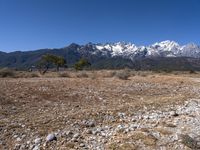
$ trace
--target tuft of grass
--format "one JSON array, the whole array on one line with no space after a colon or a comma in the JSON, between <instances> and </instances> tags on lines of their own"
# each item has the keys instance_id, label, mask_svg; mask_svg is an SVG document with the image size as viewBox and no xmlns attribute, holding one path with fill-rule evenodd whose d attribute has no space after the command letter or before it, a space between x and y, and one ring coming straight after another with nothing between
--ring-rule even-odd
<instances>
[{"instance_id":1,"label":"tuft of grass","mask_svg":"<svg viewBox=\"0 0 200 150\"><path fill-rule=\"evenodd\" d=\"M75 146L75 144L71 142L69 142L65 145L66 147L67 148L73 149Z\"/></svg>"},{"instance_id":2,"label":"tuft of grass","mask_svg":"<svg viewBox=\"0 0 200 150\"><path fill-rule=\"evenodd\" d=\"M174 133L163 128L156 128L156 131L160 132L162 135L170 135Z\"/></svg>"},{"instance_id":3,"label":"tuft of grass","mask_svg":"<svg viewBox=\"0 0 200 150\"><path fill-rule=\"evenodd\" d=\"M10 69L4 68L6 69L1 69L0 72L0 77L3 78L9 77L13 78L16 77L15 71Z\"/></svg>"},{"instance_id":4,"label":"tuft of grass","mask_svg":"<svg viewBox=\"0 0 200 150\"><path fill-rule=\"evenodd\" d=\"M125 70L124 71L120 72L122 71L116 73L115 76L120 79L123 80L128 80L128 79L130 76L130 72L129 72Z\"/></svg>"},{"instance_id":5,"label":"tuft of grass","mask_svg":"<svg viewBox=\"0 0 200 150\"><path fill-rule=\"evenodd\" d=\"M35 73L31 73L30 76L32 78L41 77L39 75Z\"/></svg>"},{"instance_id":6,"label":"tuft of grass","mask_svg":"<svg viewBox=\"0 0 200 150\"><path fill-rule=\"evenodd\" d=\"M136 150L137 148L137 146L133 145L135 144L130 143L116 144L118 143L113 143L109 145L108 146L108 150Z\"/></svg>"},{"instance_id":7,"label":"tuft of grass","mask_svg":"<svg viewBox=\"0 0 200 150\"><path fill-rule=\"evenodd\" d=\"M58 76L61 77L65 77L70 78L71 77L69 73L65 72L61 73L59 73Z\"/></svg>"},{"instance_id":8,"label":"tuft of grass","mask_svg":"<svg viewBox=\"0 0 200 150\"><path fill-rule=\"evenodd\" d=\"M198 145L198 142L194 139L188 135L185 135L184 134L180 135L180 136L183 144L188 147L195 150L198 149L200 149L200 145Z\"/></svg>"},{"instance_id":9,"label":"tuft of grass","mask_svg":"<svg viewBox=\"0 0 200 150\"><path fill-rule=\"evenodd\" d=\"M103 75L104 78L111 78L115 76L116 75L116 71L111 71L107 72L104 72Z\"/></svg>"},{"instance_id":10,"label":"tuft of grass","mask_svg":"<svg viewBox=\"0 0 200 150\"><path fill-rule=\"evenodd\" d=\"M88 78L89 77L87 73L85 72L81 72L77 74L76 77L79 78Z\"/></svg>"},{"instance_id":11,"label":"tuft of grass","mask_svg":"<svg viewBox=\"0 0 200 150\"><path fill-rule=\"evenodd\" d=\"M190 70L189 73L192 74L196 74L195 70Z\"/></svg>"},{"instance_id":12,"label":"tuft of grass","mask_svg":"<svg viewBox=\"0 0 200 150\"><path fill-rule=\"evenodd\" d=\"M146 145L149 146L155 146L156 144L157 139L152 135L148 134L147 136L145 133L141 132L135 132L132 136L128 137L135 141L140 140Z\"/></svg>"},{"instance_id":13,"label":"tuft of grass","mask_svg":"<svg viewBox=\"0 0 200 150\"><path fill-rule=\"evenodd\" d=\"M93 80L97 79L97 75L94 73L92 74L91 75L91 79Z\"/></svg>"},{"instance_id":14,"label":"tuft of grass","mask_svg":"<svg viewBox=\"0 0 200 150\"><path fill-rule=\"evenodd\" d=\"M142 77L146 77L149 76L147 75L151 73L148 72L140 71L140 73L139 71L137 75Z\"/></svg>"},{"instance_id":15,"label":"tuft of grass","mask_svg":"<svg viewBox=\"0 0 200 150\"><path fill-rule=\"evenodd\" d=\"M41 77L35 72L31 72L21 71L23 72L16 71L18 72L14 72L16 73L15 77L18 78L34 78Z\"/></svg>"}]
</instances>

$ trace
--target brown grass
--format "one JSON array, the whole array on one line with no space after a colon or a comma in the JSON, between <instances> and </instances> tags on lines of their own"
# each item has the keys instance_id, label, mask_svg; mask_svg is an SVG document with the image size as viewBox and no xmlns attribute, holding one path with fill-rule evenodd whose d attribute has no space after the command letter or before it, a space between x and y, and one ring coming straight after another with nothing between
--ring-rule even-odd
<instances>
[{"instance_id":1,"label":"brown grass","mask_svg":"<svg viewBox=\"0 0 200 150\"><path fill-rule=\"evenodd\" d=\"M5 68L3 69L1 69L0 72L0 77L3 78L9 77L14 78L16 75L14 70Z\"/></svg>"},{"instance_id":2,"label":"brown grass","mask_svg":"<svg viewBox=\"0 0 200 150\"><path fill-rule=\"evenodd\" d=\"M155 130L159 132L164 135L170 135L174 133L166 129L162 128L156 128Z\"/></svg>"},{"instance_id":3,"label":"brown grass","mask_svg":"<svg viewBox=\"0 0 200 150\"><path fill-rule=\"evenodd\" d=\"M131 136L128 138L131 139L134 141L136 141L141 140L145 145L150 146L155 146L156 144L157 139L155 137L151 135L147 135L142 132L138 131L136 132Z\"/></svg>"},{"instance_id":4,"label":"brown grass","mask_svg":"<svg viewBox=\"0 0 200 150\"><path fill-rule=\"evenodd\" d=\"M58 73L58 76L61 77L65 77L70 78L72 76L67 72L62 72Z\"/></svg>"},{"instance_id":5,"label":"brown grass","mask_svg":"<svg viewBox=\"0 0 200 150\"><path fill-rule=\"evenodd\" d=\"M79 72L76 76L78 78L88 78L90 76L84 71Z\"/></svg>"},{"instance_id":6,"label":"brown grass","mask_svg":"<svg viewBox=\"0 0 200 150\"><path fill-rule=\"evenodd\" d=\"M123 71L117 72L115 75L116 77L122 80L128 80L128 79L130 76L130 72L125 70Z\"/></svg>"},{"instance_id":7,"label":"brown grass","mask_svg":"<svg viewBox=\"0 0 200 150\"><path fill-rule=\"evenodd\" d=\"M107 149L110 150L138 150L137 146L131 143L126 143L122 144L112 143L113 144L109 144Z\"/></svg>"},{"instance_id":8,"label":"brown grass","mask_svg":"<svg viewBox=\"0 0 200 150\"><path fill-rule=\"evenodd\" d=\"M182 135L184 134L180 135L182 140L182 143L186 146L192 149L196 150L200 149L200 145L198 143L198 141L197 141L188 135Z\"/></svg>"}]
</instances>

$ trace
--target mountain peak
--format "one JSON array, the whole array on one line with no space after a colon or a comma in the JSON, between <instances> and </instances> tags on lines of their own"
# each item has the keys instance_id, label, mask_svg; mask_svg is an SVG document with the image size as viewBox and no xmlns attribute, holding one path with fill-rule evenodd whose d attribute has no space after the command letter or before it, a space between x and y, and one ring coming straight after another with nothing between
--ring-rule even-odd
<instances>
[{"instance_id":1,"label":"mountain peak","mask_svg":"<svg viewBox=\"0 0 200 150\"><path fill-rule=\"evenodd\" d=\"M162 41L158 43L157 41L155 44L151 45L153 46L157 46L164 47L168 47L179 46L179 44L178 43L174 41L166 40L167 41Z\"/></svg>"},{"instance_id":2,"label":"mountain peak","mask_svg":"<svg viewBox=\"0 0 200 150\"><path fill-rule=\"evenodd\" d=\"M81 46L75 43L72 43L68 46L63 48L69 48L67 47L71 48L76 49Z\"/></svg>"},{"instance_id":3,"label":"mountain peak","mask_svg":"<svg viewBox=\"0 0 200 150\"><path fill-rule=\"evenodd\" d=\"M199 46L192 42L185 45L186 47L195 48Z\"/></svg>"}]
</instances>

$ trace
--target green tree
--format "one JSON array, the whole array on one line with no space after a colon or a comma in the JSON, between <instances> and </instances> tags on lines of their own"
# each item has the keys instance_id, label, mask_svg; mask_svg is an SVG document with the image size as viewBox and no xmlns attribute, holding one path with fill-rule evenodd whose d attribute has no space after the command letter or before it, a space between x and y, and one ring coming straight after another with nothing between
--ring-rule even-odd
<instances>
[{"instance_id":1,"label":"green tree","mask_svg":"<svg viewBox=\"0 0 200 150\"><path fill-rule=\"evenodd\" d=\"M74 68L77 70L82 70L82 69L91 65L89 61L87 59L83 58L81 58L76 64L75 62Z\"/></svg>"},{"instance_id":2,"label":"green tree","mask_svg":"<svg viewBox=\"0 0 200 150\"><path fill-rule=\"evenodd\" d=\"M63 57L50 54L45 54L47 55L43 55L37 65L38 68L41 74L45 74L51 66L55 65L56 66L56 70L59 71L59 68L62 67L66 66L66 61Z\"/></svg>"},{"instance_id":3,"label":"green tree","mask_svg":"<svg viewBox=\"0 0 200 150\"><path fill-rule=\"evenodd\" d=\"M56 70L59 71L59 68L62 67L66 66L66 60L62 57L53 55L51 56L52 58L52 62L55 66L56 64Z\"/></svg>"}]
</instances>

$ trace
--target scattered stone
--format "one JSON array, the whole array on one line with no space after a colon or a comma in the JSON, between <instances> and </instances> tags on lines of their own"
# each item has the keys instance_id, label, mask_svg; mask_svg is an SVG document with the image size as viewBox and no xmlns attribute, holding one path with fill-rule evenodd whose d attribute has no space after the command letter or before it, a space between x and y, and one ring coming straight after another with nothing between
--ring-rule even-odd
<instances>
[{"instance_id":1,"label":"scattered stone","mask_svg":"<svg viewBox=\"0 0 200 150\"><path fill-rule=\"evenodd\" d=\"M81 134L78 133L74 134L73 138L77 139L80 135Z\"/></svg>"},{"instance_id":2,"label":"scattered stone","mask_svg":"<svg viewBox=\"0 0 200 150\"><path fill-rule=\"evenodd\" d=\"M125 115L127 114L120 112L119 111L118 116L121 118L125 118Z\"/></svg>"},{"instance_id":3,"label":"scattered stone","mask_svg":"<svg viewBox=\"0 0 200 150\"><path fill-rule=\"evenodd\" d=\"M80 147L85 147L85 145L86 144L82 143L81 142Z\"/></svg>"},{"instance_id":4,"label":"scattered stone","mask_svg":"<svg viewBox=\"0 0 200 150\"><path fill-rule=\"evenodd\" d=\"M56 134L49 134L46 138L47 143L48 142L52 141L57 140L56 136L54 135Z\"/></svg>"},{"instance_id":5,"label":"scattered stone","mask_svg":"<svg viewBox=\"0 0 200 150\"><path fill-rule=\"evenodd\" d=\"M88 134L92 134L93 133L91 129L89 129L85 132Z\"/></svg>"},{"instance_id":6,"label":"scattered stone","mask_svg":"<svg viewBox=\"0 0 200 150\"><path fill-rule=\"evenodd\" d=\"M20 140L22 139L18 137L16 140L18 142L22 141Z\"/></svg>"},{"instance_id":7,"label":"scattered stone","mask_svg":"<svg viewBox=\"0 0 200 150\"><path fill-rule=\"evenodd\" d=\"M171 111L170 114L170 116L176 117L179 116L176 112L177 111Z\"/></svg>"},{"instance_id":8,"label":"scattered stone","mask_svg":"<svg viewBox=\"0 0 200 150\"><path fill-rule=\"evenodd\" d=\"M21 146L20 144L16 144L14 147L14 150L19 150Z\"/></svg>"},{"instance_id":9,"label":"scattered stone","mask_svg":"<svg viewBox=\"0 0 200 150\"><path fill-rule=\"evenodd\" d=\"M41 143L42 141L42 139L40 138L36 138L34 141L35 144L37 145Z\"/></svg>"},{"instance_id":10,"label":"scattered stone","mask_svg":"<svg viewBox=\"0 0 200 150\"><path fill-rule=\"evenodd\" d=\"M198 145L198 142L188 135L185 135L184 134L180 135L181 137L182 143L188 147L192 149L200 149L200 145Z\"/></svg>"},{"instance_id":11,"label":"scattered stone","mask_svg":"<svg viewBox=\"0 0 200 150\"><path fill-rule=\"evenodd\" d=\"M19 135L14 135L13 138L17 138L18 136Z\"/></svg>"},{"instance_id":12,"label":"scattered stone","mask_svg":"<svg viewBox=\"0 0 200 150\"><path fill-rule=\"evenodd\" d=\"M30 126L30 122L32 123L31 117L24 119L24 115L17 120L13 120L9 121L8 119L1 116L4 123L0 125L0 130L2 137L0 137L0 149L6 149L23 150L28 149L32 150L49 149L97 149L101 150L110 149L105 146L111 145L111 149L164 149L200 149L200 129L199 122L200 118L199 114L200 110L200 100L188 100L186 104L174 105L169 105L166 103L161 109L156 106L150 108L148 104L144 109L139 107L133 107L124 99L120 99L121 97L115 100L123 105L112 109L107 109L107 105L101 106L101 112L96 111L96 107L92 108L88 113L87 111L88 107L80 105L81 112L76 113L77 109L71 110L71 108L66 111L68 105L77 105L76 103L72 102L65 106L65 102L59 101L54 102L50 101L45 103L44 107L38 109L39 112L50 111L55 111L56 115L49 119L42 116L38 122L34 126ZM53 134L49 134L45 139L43 131L39 132L39 125L44 125L42 124L50 125L49 129L54 130ZM96 99L98 96L98 92L90 92L89 99ZM134 90L135 83L128 88L127 87L128 93ZM78 96L86 93L79 93L80 91L73 90ZM169 96L174 96L175 92L169 90ZM160 90L160 85L157 82L154 86ZM146 88L148 89L152 87L145 83ZM8 138L16 143L7 142ZM53 104L53 107L45 107L51 104ZM63 112L59 112L58 109L63 109ZM109 100L107 100L108 104L108 107L110 107ZM115 88L121 89L121 85ZM200 88L196 90L200 94ZM131 101L131 95L127 94ZM74 113L78 116L74 116L70 113ZM121 90L122 94L127 91ZM155 94L153 91L148 95ZM168 94L168 89L164 92ZM103 112L104 108L108 110ZM66 96L68 98L68 90ZM128 104L128 108L124 107ZM182 133L184 135L177 136ZM126 83L122 86L127 86ZM40 138L35 137L39 135ZM139 85L142 84L135 82ZM82 114L83 111L86 114ZM115 143L112 146L111 143ZM58 140L57 142L53 140Z\"/></svg>"},{"instance_id":13,"label":"scattered stone","mask_svg":"<svg viewBox=\"0 0 200 150\"><path fill-rule=\"evenodd\" d=\"M37 144L32 150L40 150L40 148Z\"/></svg>"},{"instance_id":14,"label":"scattered stone","mask_svg":"<svg viewBox=\"0 0 200 150\"><path fill-rule=\"evenodd\" d=\"M93 120L85 120L81 123L86 127L95 127L95 121Z\"/></svg>"}]
</instances>

